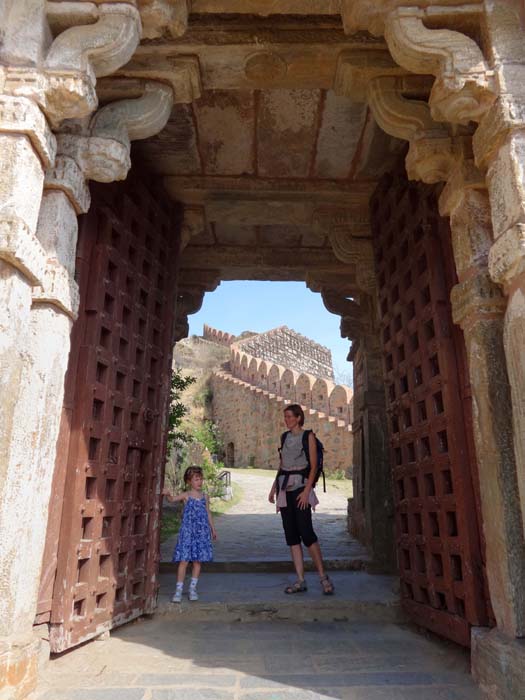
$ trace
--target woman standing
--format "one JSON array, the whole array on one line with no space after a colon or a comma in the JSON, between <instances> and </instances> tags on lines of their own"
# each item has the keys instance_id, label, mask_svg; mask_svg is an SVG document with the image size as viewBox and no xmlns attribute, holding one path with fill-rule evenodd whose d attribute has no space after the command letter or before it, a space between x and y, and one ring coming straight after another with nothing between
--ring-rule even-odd
<instances>
[{"instance_id":1,"label":"woman standing","mask_svg":"<svg viewBox=\"0 0 525 700\"><path fill-rule=\"evenodd\" d=\"M304 563L301 541L307 548L319 574L323 593L329 595L334 593L333 583L325 571L319 543L312 525L312 509L318 502L313 486L317 470L317 448L313 431L308 432L308 456L303 448L304 420L304 412L299 404L291 404L284 411L284 421L288 430L280 451L280 467L268 497L273 504L277 493L277 508L281 514L286 542L290 547L292 560L298 579L284 590L288 594L303 592L307 590L304 574Z\"/></svg>"}]
</instances>

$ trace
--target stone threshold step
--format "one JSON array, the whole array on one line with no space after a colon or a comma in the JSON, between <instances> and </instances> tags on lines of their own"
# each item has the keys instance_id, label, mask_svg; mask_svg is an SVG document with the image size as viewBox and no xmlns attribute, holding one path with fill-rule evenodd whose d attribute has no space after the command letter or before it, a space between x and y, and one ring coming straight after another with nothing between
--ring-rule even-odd
<instances>
[{"instance_id":1,"label":"stone threshold step","mask_svg":"<svg viewBox=\"0 0 525 700\"><path fill-rule=\"evenodd\" d=\"M292 565L289 559L281 560L255 561L214 561L203 564L203 572L210 573L289 573L292 569ZM348 559L328 559L324 561L326 571L359 571L366 570L371 560L365 556ZM177 569L177 563L169 562L160 562L160 573L175 573ZM305 560L305 571L310 572L315 571L315 566L311 560Z\"/></svg>"},{"instance_id":2,"label":"stone threshold step","mask_svg":"<svg viewBox=\"0 0 525 700\"><path fill-rule=\"evenodd\" d=\"M290 595L284 594L284 587L293 581L293 577L276 574L203 574L199 583L199 602L190 602L185 595L181 604L172 604L170 599L175 583L175 576L162 575L158 607L156 613L174 620L186 621L243 622L271 620L285 620L290 622L335 621L398 623L407 621L401 609L396 578L391 576L371 575L365 572L340 572L330 574L337 592L332 596L323 596L317 575L307 573L308 592Z\"/></svg>"}]
</instances>

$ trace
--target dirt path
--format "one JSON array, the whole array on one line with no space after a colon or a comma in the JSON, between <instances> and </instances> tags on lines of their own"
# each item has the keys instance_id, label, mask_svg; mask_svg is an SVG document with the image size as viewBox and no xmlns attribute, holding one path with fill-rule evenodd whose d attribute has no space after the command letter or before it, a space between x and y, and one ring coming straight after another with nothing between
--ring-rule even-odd
<instances>
[{"instance_id":1,"label":"dirt path","mask_svg":"<svg viewBox=\"0 0 525 700\"><path fill-rule=\"evenodd\" d=\"M275 512L275 507L267 501L273 477L264 473L256 474L239 470L232 470L232 481L243 489L243 499L226 513L216 518L216 525L219 539L214 546L214 561L280 561L289 559L289 549L285 544L280 515ZM327 492L323 494L322 485L317 491L320 503L314 515L314 526L320 541L324 558L329 559L348 559L365 555L362 546L351 538L346 529L347 498L344 492L337 488L337 483L327 485ZM176 538L175 536L162 545L162 561L170 561Z\"/></svg>"}]
</instances>

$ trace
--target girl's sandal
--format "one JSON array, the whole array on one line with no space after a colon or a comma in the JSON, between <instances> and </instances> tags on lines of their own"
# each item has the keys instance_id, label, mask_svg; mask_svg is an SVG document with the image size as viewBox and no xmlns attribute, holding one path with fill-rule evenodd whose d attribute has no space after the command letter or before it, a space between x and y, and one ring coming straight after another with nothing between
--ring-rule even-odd
<instances>
[{"instance_id":1,"label":"girl's sandal","mask_svg":"<svg viewBox=\"0 0 525 700\"><path fill-rule=\"evenodd\" d=\"M304 580L297 580L296 582L288 586L284 590L285 594L293 594L307 591L307 586Z\"/></svg>"},{"instance_id":2,"label":"girl's sandal","mask_svg":"<svg viewBox=\"0 0 525 700\"><path fill-rule=\"evenodd\" d=\"M335 591L334 585L328 575L326 575L320 578L320 583L322 587L324 595L333 595Z\"/></svg>"}]
</instances>

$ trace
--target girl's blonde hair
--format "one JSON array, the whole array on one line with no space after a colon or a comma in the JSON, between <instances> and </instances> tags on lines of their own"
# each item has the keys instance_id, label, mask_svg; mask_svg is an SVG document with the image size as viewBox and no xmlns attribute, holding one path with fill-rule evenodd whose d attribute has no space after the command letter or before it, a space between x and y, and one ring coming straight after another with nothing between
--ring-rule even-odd
<instances>
[{"instance_id":1,"label":"girl's blonde hair","mask_svg":"<svg viewBox=\"0 0 525 700\"><path fill-rule=\"evenodd\" d=\"M189 484L194 475L198 475L203 477L203 469L198 466L190 466L185 470L183 478L185 484Z\"/></svg>"}]
</instances>

